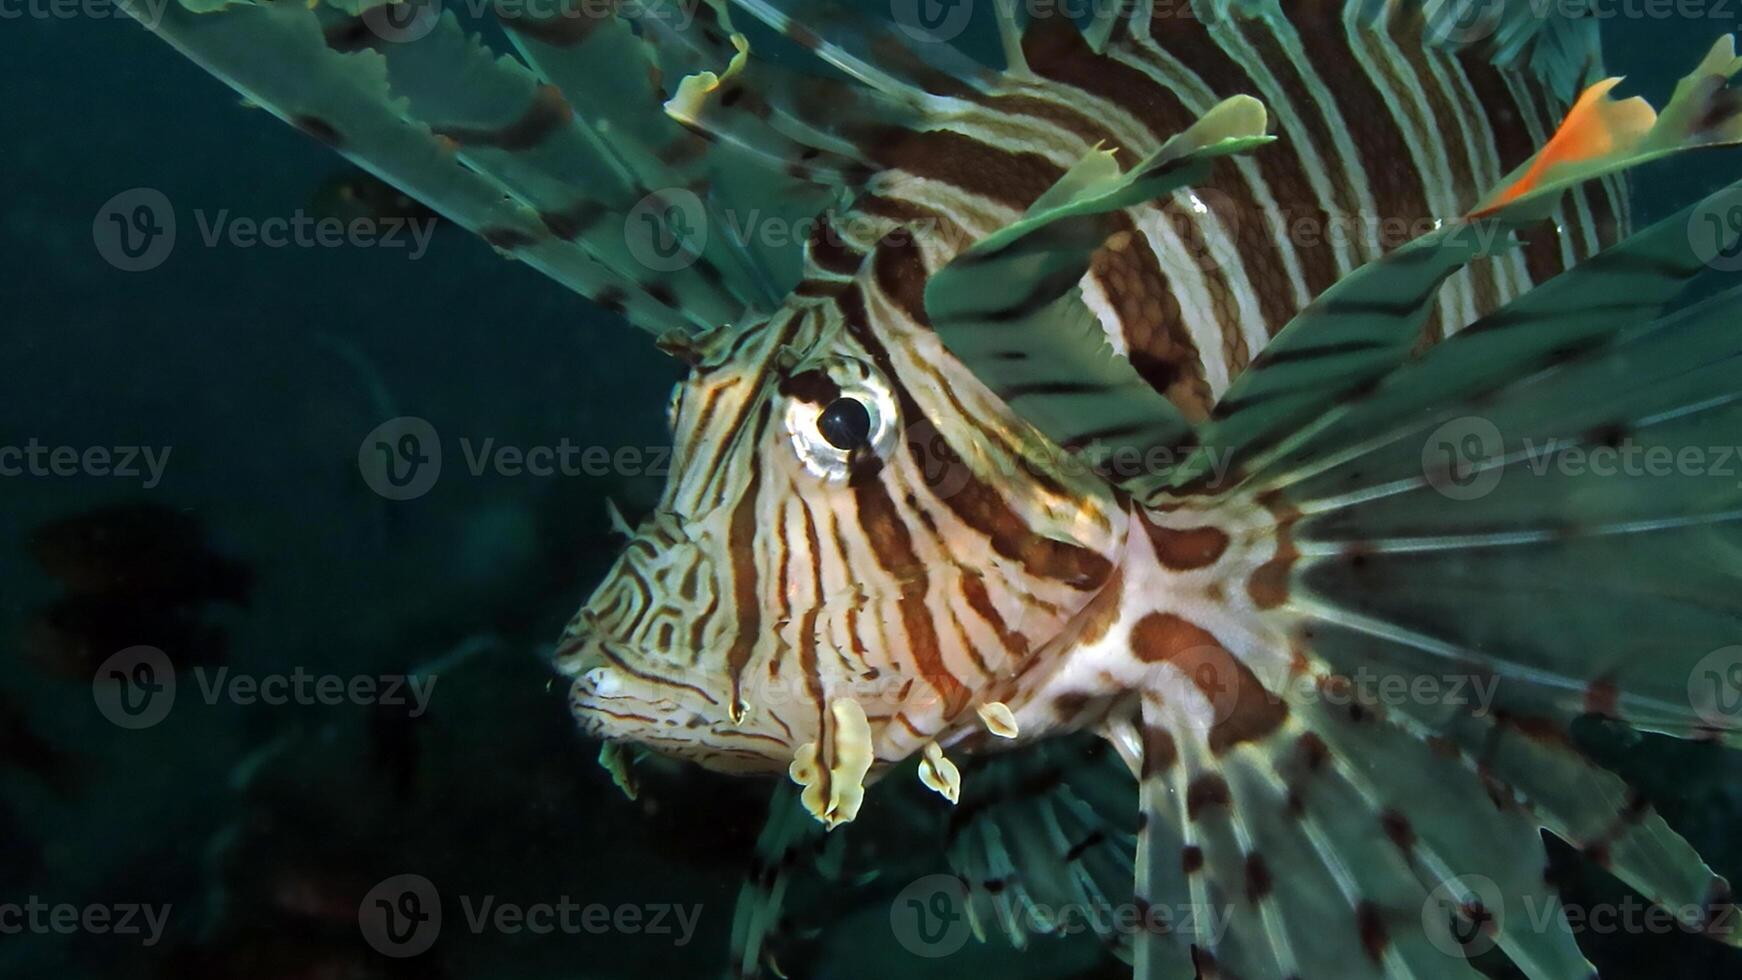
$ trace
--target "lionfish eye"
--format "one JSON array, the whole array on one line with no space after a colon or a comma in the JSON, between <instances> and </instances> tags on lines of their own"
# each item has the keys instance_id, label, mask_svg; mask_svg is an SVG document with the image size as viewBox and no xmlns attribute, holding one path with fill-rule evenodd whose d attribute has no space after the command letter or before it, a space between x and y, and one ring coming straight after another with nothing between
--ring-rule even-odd
<instances>
[{"instance_id":1,"label":"lionfish eye","mask_svg":"<svg viewBox=\"0 0 1742 980\"><path fill-rule=\"evenodd\" d=\"M872 429L872 419L869 411L861 401L850 397L839 397L830 402L818 416L817 427L822 437L833 446L844 451L849 451L869 446Z\"/></svg>"},{"instance_id":2,"label":"lionfish eye","mask_svg":"<svg viewBox=\"0 0 1742 980\"><path fill-rule=\"evenodd\" d=\"M799 462L813 475L832 482L847 481L856 463L870 461L871 457L886 458L899 440L899 413L888 384L870 367L842 357L789 377L782 387L786 433Z\"/></svg>"}]
</instances>

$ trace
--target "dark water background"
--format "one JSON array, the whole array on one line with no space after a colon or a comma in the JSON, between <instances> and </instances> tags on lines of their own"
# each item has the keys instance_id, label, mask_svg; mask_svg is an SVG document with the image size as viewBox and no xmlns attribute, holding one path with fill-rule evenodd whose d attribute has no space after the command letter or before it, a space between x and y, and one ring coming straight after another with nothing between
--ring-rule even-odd
<instances>
[{"instance_id":1,"label":"dark water background","mask_svg":"<svg viewBox=\"0 0 1742 980\"><path fill-rule=\"evenodd\" d=\"M0 482L0 901L169 904L174 908L160 944L102 935L0 935L0 977L245 978L709 976L723 964L733 896L761 815L762 788L679 771L628 803L593 764L539 658L612 554L605 498L634 514L657 493L657 479L471 476L459 442L656 448L664 443L663 402L677 371L639 333L464 234L446 228L416 262L399 249L205 247L194 211L266 218L304 210L341 163L323 148L255 109L128 20L0 18L0 167L0 445L173 447L161 485L90 476L3 478ZM415 720L383 708L206 704L187 676L170 718L142 732L119 729L94 711L91 683L45 670L41 618L62 593L25 547L33 527L105 506L138 500L197 518L212 548L252 569L248 606L201 604L190 618L222 634L222 663L241 674L397 675L440 663L429 711ZM701 905L698 933L682 946L670 934L466 935L452 920L436 953L403 963L376 956L357 939L356 896L383 878L413 870L455 893L524 902ZM1740 766L1716 749L1651 742L1615 748L1615 758L1722 873L1742 874ZM1117 975L1080 947L1017 958L992 950L936 962L910 957L888 940L888 907L840 896L808 976L954 975L996 967L1013 975ZM443 479L424 497L394 504L369 491L356 465L359 441L385 418L382 405L432 422L447 452ZM1735 15L1695 20L1630 20L1611 24L1607 60L1657 102ZM151 272L118 272L94 248L92 219L114 194L143 186L166 194L182 223L173 255ZM1588 935L1587 948L1613 976L1742 977L1742 958L1694 938ZM1742 170L1742 150L1651 168L1636 179L1638 218L1658 217ZM1618 885L1591 871L1577 876L1590 895L1619 897Z\"/></svg>"}]
</instances>

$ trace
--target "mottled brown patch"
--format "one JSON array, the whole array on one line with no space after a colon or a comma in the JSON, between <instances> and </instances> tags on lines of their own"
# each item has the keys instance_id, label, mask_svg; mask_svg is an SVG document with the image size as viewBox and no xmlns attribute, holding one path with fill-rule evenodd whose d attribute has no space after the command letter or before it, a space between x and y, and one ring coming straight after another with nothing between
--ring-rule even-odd
<instances>
[{"instance_id":1,"label":"mottled brown patch","mask_svg":"<svg viewBox=\"0 0 1742 980\"><path fill-rule=\"evenodd\" d=\"M532 101L519 117L500 127L441 126L432 128L436 135L453 141L463 146L486 146L513 152L533 149L571 120L573 111L560 91L555 86L541 85L535 91Z\"/></svg>"},{"instance_id":2,"label":"mottled brown patch","mask_svg":"<svg viewBox=\"0 0 1742 980\"><path fill-rule=\"evenodd\" d=\"M1171 734L1160 727L1146 726L1143 731L1144 754L1143 765L1143 776L1148 778L1166 771L1174 765L1178 757L1177 746Z\"/></svg>"},{"instance_id":3,"label":"mottled brown patch","mask_svg":"<svg viewBox=\"0 0 1742 980\"><path fill-rule=\"evenodd\" d=\"M1298 560L1299 554L1290 541L1279 537L1276 554L1252 573L1247 582L1247 594L1260 609L1275 609L1287 601L1289 593L1289 581L1294 563Z\"/></svg>"},{"instance_id":4,"label":"mottled brown patch","mask_svg":"<svg viewBox=\"0 0 1742 980\"><path fill-rule=\"evenodd\" d=\"M1097 643L1104 639L1114 624L1118 621L1122 606L1124 582L1122 569L1115 568L1103 587L1078 613L1074 621L1075 636L1071 646L1075 647Z\"/></svg>"},{"instance_id":5,"label":"mottled brown patch","mask_svg":"<svg viewBox=\"0 0 1742 980\"><path fill-rule=\"evenodd\" d=\"M541 221L554 236L565 241L572 241L609 214L604 206L595 201L584 201L564 210L540 212L539 216Z\"/></svg>"},{"instance_id":6,"label":"mottled brown patch","mask_svg":"<svg viewBox=\"0 0 1742 980\"><path fill-rule=\"evenodd\" d=\"M1271 893L1274 882L1270 870L1261 855L1255 852L1247 856L1244 870L1245 888L1248 901L1256 905Z\"/></svg>"},{"instance_id":7,"label":"mottled brown patch","mask_svg":"<svg viewBox=\"0 0 1742 980\"><path fill-rule=\"evenodd\" d=\"M499 249L510 251L530 245L535 243L536 239L530 235L517 229L502 227L482 228L478 233L487 243Z\"/></svg>"},{"instance_id":8,"label":"mottled brown patch","mask_svg":"<svg viewBox=\"0 0 1742 980\"><path fill-rule=\"evenodd\" d=\"M1159 561L1168 568L1179 572L1204 568L1214 564L1224 554L1229 543L1229 536L1218 528L1207 526L1184 529L1157 526L1144 517L1143 524L1155 549Z\"/></svg>"},{"instance_id":9,"label":"mottled brown patch","mask_svg":"<svg viewBox=\"0 0 1742 980\"><path fill-rule=\"evenodd\" d=\"M1388 838L1401 850L1407 852L1414 848L1416 841L1416 835L1408 818L1395 809L1387 809L1380 816L1381 825Z\"/></svg>"},{"instance_id":10,"label":"mottled brown patch","mask_svg":"<svg viewBox=\"0 0 1742 980\"><path fill-rule=\"evenodd\" d=\"M1389 931L1380 908L1372 901L1362 900L1356 910L1358 932L1363 946L1369 958L1376 964L1382 962L1386 949L1389 944Z\"/></svg>"},{"instance_id":11,"label":"mottled brown patch","mask_svg":"<svg viewBox=\"0 0 1742 980\"><path fill-rule=\"evenodd\" d=\"M1186 802L1188 819L1196 820L1207 806L1229 806L1231 799L1230 788L1222 776L1212 773L1207 773L1196 778L1188 785Z\"/></svg>"},{"instance_id":12,"label":"mottled brown patch","mask_svg":"<svg viewBox=\"0 0 1742 980\"><path fill-rule=\"evenodd\" d=\"M1299 512L1280 498L1272 498L1262 502L1277 518L1276 537L1276 549L1271 559L1254 571L1247 581L1247 592L1259 609L1276 609L1288 600L1289 582L1294 565L1300 556L1292 538L1293 525L1299 520Z\"/></svg>"},{"instance_id":13,"label":"mottled brown patch","mask_svg":"<svg viewBox=\"0 0 1742 980\"><path fill-rule=\"evenodd\" d=\"M313 115L301 115L294 118L294 124L306 134L331 147L340 148L344 145L344 138L334 124Z\"/></svg>"},{"instance_id":14,"label":"mottled brown patch","mask_svg":"<svg viewBox=\"0 0 1742 980\"><path fill-rule=\"evenodd\" d=\"M1592 682L1587 688L1584 698L1584 709L1587 713L1611 719L1620 718L1619 703L1620 691L1613 679L1605 678Z\"/></svg>"},{"instance_id":15,"label":"mottled brown patch","mask_svg":"<svg viewBox=\"0 0 1742 980\"><path fill-rule=\"evenodd\" d=\"M1111 235L1091 256L1090 273L1099 284L1121 327L1130 364L1149 385L1170 400L1189 421L1197 422L1207 418L1214 398L1206 379L1203 358L1187 328L1174 290L1157 255L1128 217L1121 214L1110 225Z\"/></svg>"},{"instance_id":16,"label":"mottled brown patch","mask_svg":"<svg viewBox=\"0 0 1742 980\"><path fill-rule=\"evenodd\" d=\"M1330 750L1321 737L1314 732L1305 732L1296 742L1303 764L1309 772L1318 772L1330 761Z\"/></svg>"},{"instance_id":17,"label":"mottled brown patch","mask_svg":"<svg viewBox=\"0 0 1742 980\"><path fill-rule=\"evenodd\" d=\"M1209 632L1172 613L1150 613L1135 625L1131 639L1133 656L1146 663L1167 663L1189 678L1211 704L1216 720L1210 731L1208 743L1213 753L1220 754L1242 742L1258 740L1274 732L1289 715L1286 704L1269 692L1246 665L1227 651Z\"/></svg>"},{"instance_id":18,"label":"mottled brown patch","mask_svg":"<svg viewBox=\"0 0 1742 980\"><path fill-rule=\"evenodd\" d=\"M1061 724L1070 723L1082 715L1097 700L1093 696L1078 692L1072 692L1057 696L1052 703L1053 714Z\"/></svg>"},{"instance_id":19,"label":"mottled brown patch","mask_svg":"<svg viewBox=\"0 0 1742 980\"><path fill-rule=\"evenodd\" d=\"M1196 873L1203 868L1205 860L1203 850L1197 845L1187 845L1182 851L1181 860L1182 870L1188 875Z\"/></svg>"}]
</instances>

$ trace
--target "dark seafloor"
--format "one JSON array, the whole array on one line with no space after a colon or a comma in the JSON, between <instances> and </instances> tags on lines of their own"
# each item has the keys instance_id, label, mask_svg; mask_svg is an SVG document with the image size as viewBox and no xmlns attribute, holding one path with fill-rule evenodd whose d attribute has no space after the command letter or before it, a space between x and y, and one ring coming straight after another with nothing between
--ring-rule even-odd
<instances>
[{"instance_id":1,"label":"dark seafloor","mask_svg":"<svg viewBox=\"0 0 1742 980\"><path fill-rule=\"evenodd\" d=\"M206 247L194 213L264 218L314 210L343 161L257 110L126 19L58 16L8 1L0 28L0 445L172 447L159 484L119 477L0 477L0 904L169 905L159 942L83 928L0 933L0 977L57 980L700 977L723 971L734 899L767 787L674 768L649 771L638 803L624 799L578 736L540 658L614 552L606 497L634 516L657 494L657 479L472 475L460 442L658 448L675 364L614 318L450 227L415 261L403 249ZM800 908L787 959L796 978L943 977L990 969L1012 977L1125 977L1087 941L1041 943L1022 954L978 945L942 960L912 956L890 937L889 898L905 879L943 868L941 853L890 833L914 858L864 890L823 890ZM1742 755L1655 739L1626 742L1592 736L1721 872L1742 876ZM209 703L187 667L259 677L301 672L351 679L428 671L439 680L423 713L388 706ZM693 937L639 927L547 934L469 927L456 899L700 908ZM170 649L183 679L173 713L143 731L111 725L95 707L90 671L108 655L139 643ZM411 871L440 884L448 920L434 948L412 959L382 957L359 935L357 904L377 881ZM443 477L427 495L396 503L371 492L356 462L362 436L394 413L428 418L447 452ZM1611 23L1608 64L1656 99L1736 16ZM166 194L182 222L174 254L149 273L118 272L93 245L93 217L114 194L143 186ZM1742 977L1742 955L1689 936L1591 933L1580 938L1607 977ZM1634 180L1641 225L1742 171L1742 152L1728 150L1648 169ZM92 533L146 545L132 585L95 590L77 578ZM1619 902L1626 890L1559 849L1570 901ZM156 593L166 575L186 585L178 595Z\"/></svg>"}]
</instances>

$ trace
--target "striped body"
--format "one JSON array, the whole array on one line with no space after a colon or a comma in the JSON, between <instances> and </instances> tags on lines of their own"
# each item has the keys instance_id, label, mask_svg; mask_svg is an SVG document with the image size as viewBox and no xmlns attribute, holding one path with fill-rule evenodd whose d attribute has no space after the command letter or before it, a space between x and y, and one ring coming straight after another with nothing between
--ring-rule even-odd
<instances>
[{"instance_id":1,"label":"striped body","mask_svg":"<svg viewBox=\"0 0 1742 980\"><path fill-rule=\"evenodd\" d=\"M1234 378L1306 302L1358 266L1464 210L1540 145L1562 107L1536 83L1500 73L1482 59L1425 49L1402 21L1387 35L1348 22L1341 33L1298 30L1283 19L1205 21L1140 17L1099 56L1067 25L1032 28L1024 42L1030 74L1012 74L990 95L940 81L935 94L958 99L957 111L929 130L890 133L874 147L880 167L853 210L820 223L808 246L807 276L775 317L719 329L696 343L697 367L676 402L677 473L660 508L571 626L558 663L576 680L574 707L590 730L735 771L780 771L806 743L828 744L831 702L851 698L866 710L878 767L904 759L932 741L980 740L974 705L1001 700L1016 709L1024 736L1099 722L1109 704L1076 705L1106 683L1082 683L1072 652L1107 634L1125 639L1174 592L1192 597L1166 613L1183 621L1239 620L1230 594L1250 606L1246 580L1279 549L1275 521L1261 510L1220 529L1227 562L1191 568L1192 585L1174 589L1155 527L1176 518L1137 514L1094 474L1077 471L946 352L929 327L922 298L927 277L974 241L1011 222L1096 144L1116 147L1123 164L1146 156L1220 97L1247 91L1274 106L1283 139L1248 158L1221 163L1210 183L1128 211L1081 285L1110 342L1190 419L1201 419ZM1610 181L1571 195L1525 247L1461 271L1444 291L1429 334L1459 328L1614 240L1626 219L1619 186ZM827 478L806 470L801 451L819 411L846 386L864 383L902 436ZM1148 601L1121 600L1120 582L1156 592ZM1254 658L1288 645L1250 637Z\"/></svg>"}]
</instances>

